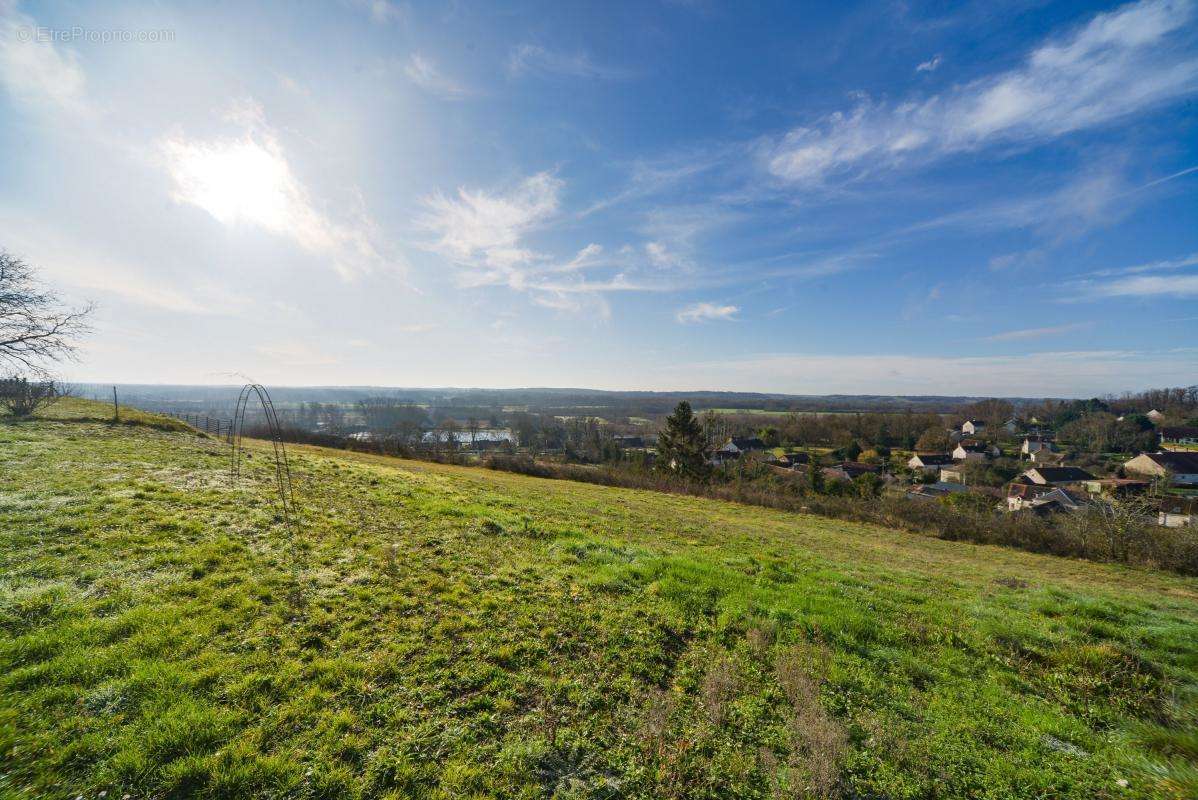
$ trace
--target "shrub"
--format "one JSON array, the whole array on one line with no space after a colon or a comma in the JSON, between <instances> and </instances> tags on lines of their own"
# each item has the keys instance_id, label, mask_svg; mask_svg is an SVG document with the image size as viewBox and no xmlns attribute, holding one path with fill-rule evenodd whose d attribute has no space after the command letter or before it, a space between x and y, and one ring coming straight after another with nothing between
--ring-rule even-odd
<instances>
[{"instance_id":1,"label":"shrub","mask_svg":"<svg viewBox=\"0 0 1198 800\"><path fill-rule=\"evenodd\" d=\"M31 416L39 410L57 401L64 393L62 387L53 380L32 381L20 376L13 376L0 380L0 404L11 416L22 417Z\"/></svg>"}]
</instances>

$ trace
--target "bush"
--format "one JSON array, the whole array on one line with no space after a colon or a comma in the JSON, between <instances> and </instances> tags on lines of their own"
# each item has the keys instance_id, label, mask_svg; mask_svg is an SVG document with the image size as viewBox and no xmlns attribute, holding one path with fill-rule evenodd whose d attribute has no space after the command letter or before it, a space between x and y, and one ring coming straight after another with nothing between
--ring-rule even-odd
<instances>
[{"instance_id":1,"label":"bush","mask_svg":"<svg viewBox=\"0 0 1198 800\"><path fill-rule=\"evenodd\" d=\"M26 377L13 376L0 380L0 407L4 408L8 414L18 417L29 417L41 409L57 401L64 393L61 387L54 381L29 381Z\"/></svg>"}]
</instances>

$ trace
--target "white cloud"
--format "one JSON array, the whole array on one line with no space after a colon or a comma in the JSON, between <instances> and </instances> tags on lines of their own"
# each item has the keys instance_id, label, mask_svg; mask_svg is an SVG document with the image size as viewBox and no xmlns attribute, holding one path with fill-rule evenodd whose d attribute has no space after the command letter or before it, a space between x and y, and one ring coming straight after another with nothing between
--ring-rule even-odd
<instances>
[{"instance_id":1,"label":"white cloud","mask_svg":"<svg viewBox=\"0 0 1198 800\"><path fill-rule=\"evenodd\" d=\"M1131 187L1116 165L1105 164L1085 171L1051 192L981 205L943 215L908 227L901 233L914 233L942 228L960 228L978 231L1017 229L1032 229L1055 245L1081 236L1095 229L1116 223L1135 210L1143 186ZM1046 255L1044 247L1029 251L997 255L991 259L990 267L997 270L1035 261Z\"/></svg>"},{"instance_id":2,"label":"white cloud","mask_svg":"<svg viewBox=\"0 0 1198 800\"><path fill-rule=\"evenodd\" d=\"M658 241L651 241L645 244L645 250L651 264L659 268L671 268L688 265L687 261L677 254L670 251L669 247L665 243Z\"/></svg>"},{"instance_id":3,"label":"white cloud","mask_svg":"<svg viewBox=\"0 0 1198 800\"><path fill-rule=\"evenodd\" d=\"M1013 330L995 334L984 338L985 341L998 342L1033 340L1091 328L1094 323L1088 322L1079 322L1046 327Z\"/></svg>"},{"instance_id":4,"label":"white cloud","mask_svg":"<svg viewBox=\"0 0 1198 800\"><path fill-rule=\"evenodd\" d=\"M1105 283L1095 284L1084 287L1083 292L1086 297L1093 298L1171 296L1180 298L1198 296L1198 275L1148 276L1147 275L1119 279Z\"/></svg>"},{"instance_id":5,"label":"white cloud","mask_svg":"<svg viewBox=\"0 0 1198 800\"><path fill-rule=\"evenodd\" d=\"M631 73L625 69L597 64L585 52L569 53L550 50L538 45L524 43L514 47L509 55L508 70L512 76L533 75L562 75L570 77L606 79L620 79L630 77Z\"/></svg>"},{"instance_id":6,"label":"white cloud","mask_svg":"<svg viewBox=\"0 0 1198 800\"><path fill-rule=\"evenodd\" d=\"M1198 253L1193 253L1176 259L1167 259L1128 267L1100 270L1089 274L1094 277L1106 277L1118 275L1140 274L1148 272L1171 271L1188 267L1198 265Z\"/></svg>"},{"instance_id":7,"label":"white cloud","mask_svg":"<svg viewBox=\"0 0 1198 800\"><path fill-rule=\"evenodd\" d=\"M404 68L405 75L417 86L427 92L448 99L458 99L464 97L470 93L463 85L443 74L432 61L418 53L413 53Z\"/></svg>"},{"instance_id":8,"label":"white cloud","mask_svg":"<svg viewBox=\"0 0 1198 800\"><path fill-rule=\"evenodd\" d=\"M817 184L835 175L857 175L917 158L931 158L977 149L996 142L1035 142L1102 124L1198 90L1198 58L1185 49L1170 46L1169 36L1190 22L1191 0L1144 0L1098 16L1070 36L1044 44L1032 52L1021 67L963 85L947 93L896 104L863 102L850 112L836 112L818 125L791 130L767 155L768 170L787 181Z\"/></svg>"},{"instance_id":9,"label":"white cloud","mask_svg":"<svg viewBox=\"0 0 1198 800\"><path fill-rule=\"evenodd\" d=\"M919 64L916 68L916 72L931 72L936 70L940 65L942 61L941 55L937 54L930 59Z\"/></svg>"},{"instance_id":10,"label":"white cloud","mask_svg":"<svg viewBox=\"0 0 1198 800\"><path fill-rule=\"evenodd\" d=\"M719 305L708 302L699 302L679 310L676 314L676 320L680 323L694 323L717 320L733 320L739 311L739 307L732 305Z\"/></svg>"},{"instance_id":11,"label":"white cloud","mask_svg":"<svg viewBox=\"0 0 1198 800\"><path fill-rule=\"evenodd\" d=\"M448 197L439 193L425 199L427 212L419 221L419 225L439 236L432 248L468 271L464 281L469 285L507 283L515 288L523 288L527 266L547 258L525 247L522 239L530 232L543 225L558 212L562 181L548 172L540 172L526 179L508 193L496 193L460 188L455 196Z\"/></svg>"},{"instance_id":12,"label":"white cloud","mask_svg":"<svg viewBox=\"0 0 1198 800\"><path fill-rule=\"evenodd\" d=\"M1198 252L1185 256L1126 267L1098 270L1066 285L1068 293L1063 299L1067 301L1088 300L1122 297L1165 297L1170 296L1180 298L1198 296L1198 274L1175 274L1180 270L1198 265Z\"/></svg>"},{"instance_id":13,"label":"white cloud","mask_svg":"<svg viewBox=\"0 0 1198 800\"><path fill-rule=\"evenodd\" d=\"M198 207L226 226L249 225L288 238L306 250L329 258L340 275L347 278L370 271L383 262L372 242L373 224L364 217L349 223L335 222L316 208L306 187L295 175L274 132L261 121L259 112L251 108L234 113L233 117L250 128L240 136L208 140L190 139L178 132L163 139L157 145L165 168L173 182L172 198L178 203Z\"/></svg>"},{"instance_id":14,"label":"white cloud","mask_svg":"<svg viewBox=\"0 0 1198 800\"><path fill-rule=\"evenodd\" d=\"M57 48L52 41L40 41L36 35L39 26L32 18L16 11L15 3L0 0L0 82L17 101L32 108L54 111L82 112L86 110L85 92L86 86L85 76L73 51Z\"/></svg>"}]
</instances>

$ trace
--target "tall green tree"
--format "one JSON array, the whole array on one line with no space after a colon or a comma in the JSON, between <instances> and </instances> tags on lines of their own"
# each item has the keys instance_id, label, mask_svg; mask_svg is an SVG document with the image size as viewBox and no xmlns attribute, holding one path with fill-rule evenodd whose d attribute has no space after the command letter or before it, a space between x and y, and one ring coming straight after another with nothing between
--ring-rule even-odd
<instances>
[{"instance_id":1,"label":"tall green tree","mask_svg":"<svg viewBox=\"0 0 1198 800\"><path fill-rule=\"evenodd\" d=\"M689 402L681 400L667 419L658 439L658 462L661 467L691 478L703 477L707 470L704 433L702 425L694 415Z\"/></svg>"}]
</instances>

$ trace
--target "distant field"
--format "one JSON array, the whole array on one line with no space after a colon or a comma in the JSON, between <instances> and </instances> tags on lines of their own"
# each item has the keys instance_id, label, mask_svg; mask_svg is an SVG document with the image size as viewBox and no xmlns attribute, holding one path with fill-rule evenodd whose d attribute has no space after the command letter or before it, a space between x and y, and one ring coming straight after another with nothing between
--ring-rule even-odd
<instances>
[{"instance_id":1,"label":"distant field","mask_svg":"<svg viewBox=\"0 0 1198 800\"><path fill-rule=\"evenodd\" d=\"M292 537L278 519L266 450L255 443L242 485L230 487L224 447L214 439L139 425L0 421L0 798L150 797L537 797L1184 798L1198 792L1198 581L1150 571L1073 561L726 503L310 448L291 449L303 526ZM76 405L76 420L104 415Z\"/></svg>"}]
</instances>

